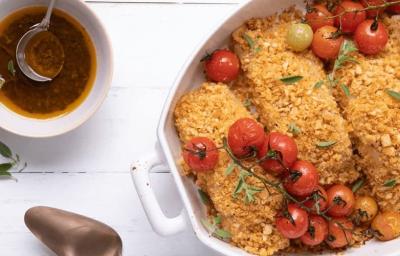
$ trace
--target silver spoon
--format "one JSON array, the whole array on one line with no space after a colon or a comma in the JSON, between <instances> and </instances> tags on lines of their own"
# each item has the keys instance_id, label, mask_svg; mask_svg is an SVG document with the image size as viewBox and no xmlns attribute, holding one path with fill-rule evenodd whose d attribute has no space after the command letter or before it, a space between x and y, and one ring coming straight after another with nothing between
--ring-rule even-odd
<instances>
[{"instance_id":1,"label":"silver spoon","mask_svg":"<svg viewBox=\"0 0 400 256\"><path fill-rule=\"evenodd\" d=\"M41 22L32 26L30 30L24 34L18 43L16 50L16 57L17 63L22 72L29 78L35 81L42 82L46 82L51 81L54 77L58 75L58 74L61 69L53 77L49 77L38 74L26 61L26 57L25 50L30 40L38 34L42 32L48 31L50 24L50 20L54 6L57 0L51 0L49 5L45 16Z\"/></svg>"}]
</instances>

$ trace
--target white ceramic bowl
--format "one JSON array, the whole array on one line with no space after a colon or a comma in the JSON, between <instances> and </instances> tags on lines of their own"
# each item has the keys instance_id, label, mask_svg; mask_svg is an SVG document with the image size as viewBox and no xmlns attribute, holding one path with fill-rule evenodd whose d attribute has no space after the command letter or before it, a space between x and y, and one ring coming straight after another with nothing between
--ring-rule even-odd
<instances>
[{"instance_id":1,"label":"white ceramic bowl","mask_svg":"<svg viewBox=\"0 0 400 256\"><path fill-rule=\"evenodd\" d=\"M295 4L303 8L301 0L253 0L240 6L237 11L225 20L222 25L215 29L210 35L194 52L179 74L167 100L160 121L158 131L159 144L154 152L134 163L131 171L136 189L150 223L155 231L161 235L171 235L179 232L186 228L186 219L189 219L195 233L201 242L207 246L224 255L235 256L244 256L249 254L243 250L210 236L199 221L205 217L205 210L198 195L197 189L191 179L180 176L178 159L180 158L181 146L174 124L173 111L177 102L181 96L199 86L204 80L202 69L200 61L204 54L225 45L230 41L231 33L248 19L254 17L265 17ZM175 218L168 218L163 214L152 190L148 174L149 170L158 165L168 164L187 212L187 217L184 212ZM379 256L400 256L400 239L388 242L381 242L371 241L359 248L353 248L345 251L345 255L354 256L358 255ZM326 253L323 255L337 255L330 253Z\"/></svg>"},{"instance_id":2,"label":"white ceramic bowl","mask_svg":"<svg viewBox=\"0 0 400 256\"><path fill-rule=\"evenodd\" d=\"M13 133L24 136L31 137L49 137L59 135L75 129L86 121L93 115L103 102L109 90L111 84L113 71L113 60L111 44L107 34L103 26L98 18L82 0L58 0L55 7L67 13L78 21L87 31L95 47L96 52L97 64L96 77L91 92L80 106L70 113L62 117L46 120L40 120L23 117L14 113L0 103L0 127ZM0 20L19 9L31 6L47 6L50 0L0 0Z\"/></svg>"}]
</instances>

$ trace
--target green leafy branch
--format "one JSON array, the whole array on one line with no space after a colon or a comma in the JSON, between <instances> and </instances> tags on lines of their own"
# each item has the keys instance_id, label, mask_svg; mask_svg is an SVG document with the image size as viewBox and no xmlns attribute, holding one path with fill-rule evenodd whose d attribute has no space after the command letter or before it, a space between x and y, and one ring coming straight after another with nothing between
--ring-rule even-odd
<instances>
[{"instance_id":1,"label":"green leafy branch","mask_svg":"<svg viewBox=\"0 0 400 256\"><path fill-rule=\"evenodd\" d=\"M13 178L11 172L9 172L13 169L19 169L18 172L22 172L27 166L27 165L26 161L21 168L21 163L20 156L17 154L13 154L11 150L8 146L1 142L0 143L0 155L8 161L0 164L0 176L6 177Z\"/></svg>"},{"instance_id":2,"label":"green leafy branch","mask_svg":"<svg viewBox=\"0 0 400 256\"><path fill-rule=\"evenodd\" d=\"M315 90L316 89L320 88L324 83L328 84L330 88L334 88L338 85L339 81L336 77L336 72L340 69L347 63L358 63L358 62L352 55L351 57L351 53L358 51L357 47L355 46L354 42L353 42L349 40L345 40L341 46L338 57L337 58L334 63L332 71L327 75L326 82L322 80L317 82L314 86ZM351 96L350 91L347 85L345 84L340 84L341 89L342 89L346 96Z\"/></svg>"}]
</instances>

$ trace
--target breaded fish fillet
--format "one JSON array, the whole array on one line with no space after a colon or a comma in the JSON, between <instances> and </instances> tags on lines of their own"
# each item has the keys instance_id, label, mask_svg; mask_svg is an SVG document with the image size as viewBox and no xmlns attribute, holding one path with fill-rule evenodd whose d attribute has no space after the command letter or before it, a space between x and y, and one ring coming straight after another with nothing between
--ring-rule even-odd
<instances>
[{"instance_id":1,"label":"breaded fish fillet","mask_svg":"<svg viewBox=\"0 0 400 256\"><path fill-rule=\"evenodd\" d=\"M336 101L327 88L314 89L314 85L319 81L326 78L322 63L309 51L296 53L289 49L285 41L288 27L300 18L300 14L292 9L278 16L274 16L264 19L254 19L250 20L233 34L234 47L240 58L243 71L251 92L252 101L256 107L261 121L269 130L287 133L291 127L297 127L302 132L294 136L299 149L299 158L310 161L318 168L320 175L321 184L344 183L349 183L355 180L359 175L354 166L351 143L348 135L347 124L340 114ZM279 79L291 76L302 76L302 80L290 85L284 83ZM328 142L335 143L327 147Z\"/></svg>"},{"instance_id":2,"label":"breaded fish fillet","mask_svg":"<svg viewBox=\"0 0 400 256\"><path fill-rule=\"evenodd\" d=\"M197 184L210 196L215 208L222 217L222 226L232 234L231 242L253 254L262 255L270 255L288 246L290 242L278 232L273 225L276 213L282 206L282 195L273 189L264 189L255 195L255 201L247 204L242 200L242 195L233 199L232 194L237 184L239 169L227 176L225 172L231 161L226 152L221 150L219 160L214 172L197 173ZM203 136L212 139L218 146L222 146L222 138L227 135L229 127L238 119L251 116L243 105L241 101L236 98L226 85L220 84L203 84L200 88L184 95L177 105L174 113L176 126L180 137L184 143L194 137ZM247 177L246 182L254 186L262 188L260 181L252 177ZM260 175L266 174L258 166L256 170ZM276 181L275 177L267 175L266 178L272 181ZM183 165L184 173L189 174L188 167Z\"/></svg>"},{"instance_id":3,"label":"breaded fish fillet","mask_svg":"<svg viewBox=\"0 0 400 256\"><path fill-rule=\"evenodd\" d=\"M385 49L379 55L366 57L360 54L353 54L359 64L352 63L348 64L342 69L337 72L337 78L349 88L351 96L347 97L339 88L335 88L334 92L343 109L344 116L350 124L352 129L351 135L360 155L358 163L367 176L371 185L373 194L377 197L377 201L383 210L395 210L400 211L400 184L400 158L400 101L389 96L386 90L400 91L400 20L396 18L386 18L385 22L389 30L389 42Z\"/></svg>"}]
</instances>

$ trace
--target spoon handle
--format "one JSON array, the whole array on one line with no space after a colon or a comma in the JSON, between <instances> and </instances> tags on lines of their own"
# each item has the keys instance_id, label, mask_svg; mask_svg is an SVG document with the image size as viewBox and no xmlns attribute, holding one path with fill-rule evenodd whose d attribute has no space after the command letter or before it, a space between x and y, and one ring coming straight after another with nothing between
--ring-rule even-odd
<instances>
[{"instance_id":1,"label":"spoon handle","mask_svg":"<svg viewBox=\"0 0 400 256\"><path fill-rule=\"evenodd\" d=\"M51 0L50 2L45 16L41 22L39 26L44 29L48 30L48 29L50 25L50 20L55 4L57 0Z\"/></svg>"}]
</instances>

